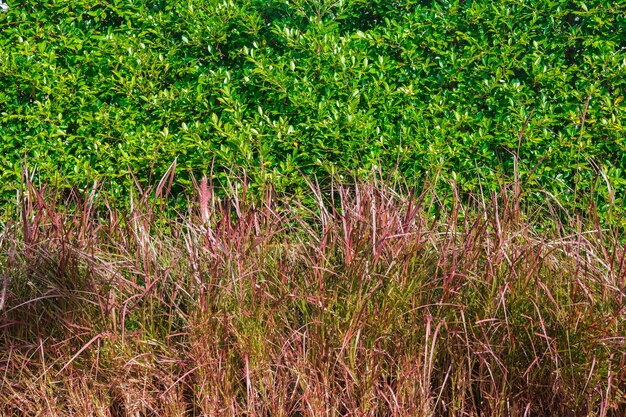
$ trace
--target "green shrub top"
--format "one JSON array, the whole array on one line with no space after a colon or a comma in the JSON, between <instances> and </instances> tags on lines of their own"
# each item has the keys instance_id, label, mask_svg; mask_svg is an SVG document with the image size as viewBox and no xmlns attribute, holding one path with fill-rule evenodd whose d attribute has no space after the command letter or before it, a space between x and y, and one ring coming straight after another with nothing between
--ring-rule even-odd
<instances>
[{"instance_id":1,"label":"green shrub top","mask_svg":"<svg viewBox=\"0 0 626 417\"><path fill-rule=\"evenodd\" d=\"M35 167L42 181L83 186L96 179L104 179L122 196L130 184L129 171L142 181L158 179L176 157L182 186L189 174L213 171L220 177L231 166L246 167L257 184L271 179L281 189L294 191L303 186L302 175L335 173L366 174L374 169L397 170L408 182L417 184L432 172L456 181L465 191L496 187L496 178L513 178L518 154L519 176L529 190L544 190L573 201L574 191L595 189L603 203L621 199L626 188L626 129L622 123L626 106L626 3L622 1L581 2L549 0L510 1L320 0L206 0L166 1L9 0L9 10L0 13L0 194L9 199L18 183L23 165Z\"/></svg>"}]
</instances>

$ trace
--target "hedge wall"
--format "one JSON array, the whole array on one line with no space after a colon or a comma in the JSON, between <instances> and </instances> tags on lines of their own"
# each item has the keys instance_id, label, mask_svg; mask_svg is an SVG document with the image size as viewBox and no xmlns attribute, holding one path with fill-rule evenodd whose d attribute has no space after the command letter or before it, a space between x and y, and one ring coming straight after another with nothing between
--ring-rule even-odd
<instances>
[{"instance_id":1,"label":"hedge wall","mask_svg":"<svg viewBox=\"0 0 626 417\"><path fill-rule=\"evenodd\" d=\"M363 175L380 168L384 173L396 169L410 183L418 184L433 173L455 181L466 191L497 187L496 179L513 178L515 156L519 155L519 174L527 189L548 191L572 203L576 191L595 189L603 205L614 197L620 205L626 185L626 128L623 123L626 110L626 5L625 1L489 0L426 1L404 0L206 0L167 1L9 0L9 10L0 14L0 165L1 196L11 198L25 164L35 169L39 179L63 185L87 186L93 179L106 180L117 194L124 196L130 183L129 170L143 182L160 177L176 157L181 186L190 175L214 170L215 176L225 176L231 166L246 167L255 185L271 179L282 190L296 192L303 187L303 174L323 177L328 173Z\"/></svg>"}]
</instances>

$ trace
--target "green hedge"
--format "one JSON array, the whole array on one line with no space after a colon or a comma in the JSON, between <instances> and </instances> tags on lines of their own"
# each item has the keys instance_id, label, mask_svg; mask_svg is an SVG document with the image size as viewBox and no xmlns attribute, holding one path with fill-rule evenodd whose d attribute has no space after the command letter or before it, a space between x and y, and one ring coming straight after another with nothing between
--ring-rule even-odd
<instances>
[{"instance_id":1,"label":"green hedge","mask_svg":"<svg viewBox=\"0 0 626 417\"><path fill-rule=\"evenodd\" d=\"M220 177L232 166L246 167L257 185L271 179L283 190L295 192L303 185L302 174L323 176L330 172L364 175L379 167L386 173L397 167L408 183L418 183L439 169L443 178L453 178L466 191L496 187L497 178L513 179L515 155L519 154L520 177L528 190L547 190L571 204L576 190L596 190L603 205L614 195L620 205L626 185L626 129L622 123L626 109L626 5L625 1L479 0L474 1L356 0L203 0L165 1L9 0L10 10L0 14L0 194L8 199L19 182L22 166L35 167L41 180L83 186L96 179L106 179L114 191L123 196L130 183L129 170L143 181L158 179L176 157L182 186L189 174L213 170Z\"/></svg>"}]
</instances>

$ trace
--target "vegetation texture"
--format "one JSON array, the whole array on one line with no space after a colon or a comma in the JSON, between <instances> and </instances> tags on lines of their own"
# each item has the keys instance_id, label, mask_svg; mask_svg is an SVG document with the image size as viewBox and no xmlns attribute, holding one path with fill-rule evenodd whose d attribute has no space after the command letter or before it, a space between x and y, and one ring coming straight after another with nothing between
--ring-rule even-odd
<instances>
[{"instance_id":1,"label":"vegetation texture","mask_svg":"<svg viewBox=\"0 0 626 417\"><path fill-rule=\"evenodd\" d=\"M269 417L408 416L484 417L575 416L626 416L626 200L626 101L626 5L625 1L504 0L107 0L12 0L0 12L0 416L170 417L231 416Z\"/></svg>"},{"instance_id":2,"label":"vegetation texture","mask_svg":"<svg viewBox=\"0 0 626 417\"><path fill-rule=\"evenodd\" d=\"M1 196L13 198L24 165L37 169L41 180L87 189L94 180L109 180L111 189L125 199L132 183L128 174L132 172L145 184L162 176L176 157L181 174L177 186L190 186L190 173L204 174L214 165L216 178L224 180L223 166L247 167L252 189L270 180L279 189L297 193L307 189L301 175L336 173L361 176L379 168L388 173L395 168L416 185L439 168L446 179L454 178L461 192L498 188L494 179L519 175L530 195L540 190L552 193L573 208L580 190L595 190L600 209L616 200L622 207L626 161L626 129L624 125L626 69L626 5L623 1L497 0L458 1L374 0L228 0L142 1L26 0L11 2L9 11L0 14L0 165Z\"/></svg>"},{"instance_id":3,"label":"vegetation texture","mask_svg":"<svg viewBox=\"0 0 626 417\"><path fill-rule=\"evenodd\" d=\"M558 222L558 205L527 213L514 193L495 195L463 205L452 195L453 209L442 206L438 220L429 215L447 197L428 190L416 196L398 186L378 181L349 186L337 184L332 191L311 187L312 197L319 203L315 211L283 202L270 192L263 203L249 203L246 184L222 199L205 179L185 214L169 218L145 196L135 196L130 213L110 208L97 213L99 190L58 202L54 193L28 185L20 200L20 212L0 236L0 251L9 255L0 263L3 280L0 364L0 414L7 416L431 416L623 416L626 411L626 365L624 299L626 248L618 243L614 234L572 218L568 225ZM552 218L552 229L538 236L529 218Z\"/></svg>"}]
</instances>

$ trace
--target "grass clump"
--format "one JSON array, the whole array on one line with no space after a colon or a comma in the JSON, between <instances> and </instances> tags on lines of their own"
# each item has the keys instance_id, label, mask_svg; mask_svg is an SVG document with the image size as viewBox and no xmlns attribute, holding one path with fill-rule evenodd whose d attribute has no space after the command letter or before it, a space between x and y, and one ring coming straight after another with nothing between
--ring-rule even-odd
<instances>
[{"instance_id":1,"label":"grass clump","mask_svg":"<svg viewBox=\"0 0 626 417\"><path fill-rule=\"evenodd\" d=\"M173 216L150 201L145 190L127 210L117 210L96 187L87 195L72 194L60 202L53 191L27 183L20 197L20 213L6 223L0 238L2 276L0 410L2 415L199 416L211 415L254 416L551 416L620 416L626 412L626 362L623 319L625 250L617 233L595 227L592 219L571 219L556 206L526 207L509 191L462 202L453 196L442 196L427 186L418 196L400 186L376 179L352 185L336 183L328 191L311 184L310 198L318 205L308 208L268 190L263 199L249 197L245 180L221 198L206 179L199 182L187 212ZM536 218L555 220L538 232Z\"/></svg>"}]
</instances>

